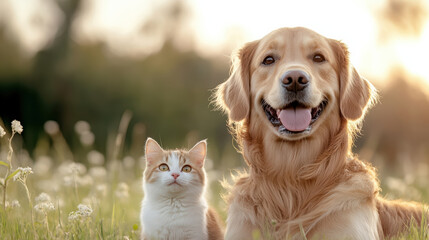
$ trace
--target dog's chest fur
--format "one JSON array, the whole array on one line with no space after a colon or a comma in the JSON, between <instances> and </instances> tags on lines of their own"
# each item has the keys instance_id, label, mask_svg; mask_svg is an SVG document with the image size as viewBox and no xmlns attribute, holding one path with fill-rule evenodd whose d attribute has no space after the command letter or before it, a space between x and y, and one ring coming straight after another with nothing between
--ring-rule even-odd
<instances>
[{"instance_id":1,"label":"dog's chest fur","mask_svg":"<svg viewBox=\"0 0 429 240\"><path fill-rule=\"evenodd\" d=\"M305 233L306 237L317 236L321 229L324 237L333 236L337 237L342 235L346 237L355 236L355 238L371 236L375 239L379 239L379 220L375 203L379 188L372 168L357 159L350 159L347 164L342 177L337 184L315 194L303 191L297 186L280 186L271 182L260 182L243 175L235 184L232 199L232 210L236 212L242 210L242 214L247 214L246 218L250 220L262 233L276 239L280 239L285 236L291 236L298 239ZM308 187L307 191L315 191L314 187ZM353 229L346 226L351 225L357 227ZM254 209L250 211L244 209Z\"/></svg>"}]
</instances>

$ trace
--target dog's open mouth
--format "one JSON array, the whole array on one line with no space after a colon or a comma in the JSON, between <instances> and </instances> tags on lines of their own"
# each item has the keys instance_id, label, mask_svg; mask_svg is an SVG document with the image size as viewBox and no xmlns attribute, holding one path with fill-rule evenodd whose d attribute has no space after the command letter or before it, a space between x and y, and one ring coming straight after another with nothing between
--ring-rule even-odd
<instances>
[{"instance_id":1,"label":"dog's open mouth","mask_svg":"<svg viewBox=\"0 0 429 240\"><path fill-rule=\"evenodd\" d=\"M293 102L281 109L275 109L268 104L263 98L261 102L262 107L268 119L275 128L277 128L280 133L289 134L293 134L302 133L306 131L310 131L312 125L320 116L328 103L327 100L323 100L317 107L313 108L309 108L296 101Z\"/></svg>"}]
</instances>

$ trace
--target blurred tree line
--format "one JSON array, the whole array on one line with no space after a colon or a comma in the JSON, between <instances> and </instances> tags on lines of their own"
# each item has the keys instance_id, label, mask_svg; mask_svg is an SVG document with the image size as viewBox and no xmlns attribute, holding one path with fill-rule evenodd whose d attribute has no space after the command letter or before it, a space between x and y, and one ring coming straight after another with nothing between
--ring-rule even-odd
<instances>
[{"instance_id":1,"label":"blurred tree line","mask_svg":"<svg viewBox=\"0 0 429 240\"><path fill-rule=\"evenodd\" d=\"M167 147L188 147L195 143L186 141L195 141L206 138L221 148L232 142L225 125L226 118L209 106L210 90L227 78L229 67L228 57L223 60L203 58L193 51L184 51L177 48L173 42L174 37L173 24L181 25L182 7L180 0L171 5L166 18L171 18L165 33L165 42L161 51L147 57L133 58L121 57L111 53L103 43L89 44L76 43L71 37L71 25L79 9L79 1L60 1L66 19L52 43L29 59L22 54L18 45L6 35L4 30L0 27L0 90L1 118L6 125L13 119L20 119L25 128L24 141L26 148L32 151L43 134L43 125L48 120L54 120L58 122L65 137L72 146L78 144L74 131L74 124L81 119L89 122L94 133L96 148L105 151L108 136L117 130L121 116L125 110L130 110L133 114L127 139L129 144L134 134L138 134L141 153L146 136L150 136L160 141ZM154 25L155 18L148 21L147 25Z\"/></svg>"}]
</instances>

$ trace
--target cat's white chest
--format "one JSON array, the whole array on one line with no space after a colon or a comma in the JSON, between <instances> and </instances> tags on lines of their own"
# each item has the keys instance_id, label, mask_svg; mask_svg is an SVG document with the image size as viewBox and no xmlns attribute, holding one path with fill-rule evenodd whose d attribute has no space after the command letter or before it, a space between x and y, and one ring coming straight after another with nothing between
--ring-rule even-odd
<instances>
[{"instance_id":1,"label":"cat's white chest","mask_svg":"<svg viewBox=\"0 0 429 240\"><path fill-rule=\"evenodd\" d=\"M154 203L144 201L142 206L141 219L144 236L148 239L183 240L187 239L190 240L208 240L205 215L206 209L205 204L197 204L193 205L185 204L181 201L176 199L170 199L162 202Z\"/></svg>"}]
</instances>

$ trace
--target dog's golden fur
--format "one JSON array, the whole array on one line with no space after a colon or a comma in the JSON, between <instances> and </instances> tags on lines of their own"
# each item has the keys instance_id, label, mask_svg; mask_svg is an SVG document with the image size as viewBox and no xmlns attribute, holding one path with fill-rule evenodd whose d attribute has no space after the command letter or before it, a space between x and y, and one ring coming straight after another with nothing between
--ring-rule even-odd
<instances>
[{"instance_id":1,"label":"dog's golden fur","mask_svg":"<svg viewBox=\"0 0 429 240\"><path fill-rule=\"evenodd\" d=\"M219 107L228 113L230 124L248 167L248 171L237 176L228 196L229 209L227 223L226 239L251 239L252 231L257 230L275 239L283 239L288 236L298 240L305 234L308 239L380 239L400 233L414 218L418 223L422 218L422 206L410 203L386 201L379 196L380 189L375 169L369 164L358 160L351 152L352 140L367 109L376 97L376 93L371 84L360 76L350 63L346 46L341 42L326 38L310 30L303 28L284 28L272 32L260 40L248 43L240 50L229 79L217 87L216 97ZM313 108L326 98L328 103L322 114L311 126L311 130L296 134L284 134L276 130L267 119L261 105L261 99L277 109L285 104L280 82L282 74L291 69L298 69L307 72L311 78L306 103ZM261 63L267 55L274 56L275 64L264 67ZM312 59L315 54L322 54L327 59L322 63L315 63Z\"/></svg>"}]
</instances>

